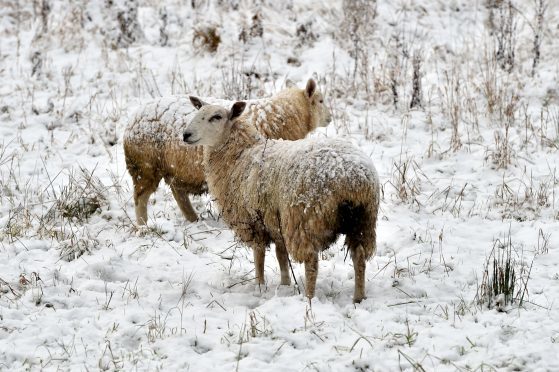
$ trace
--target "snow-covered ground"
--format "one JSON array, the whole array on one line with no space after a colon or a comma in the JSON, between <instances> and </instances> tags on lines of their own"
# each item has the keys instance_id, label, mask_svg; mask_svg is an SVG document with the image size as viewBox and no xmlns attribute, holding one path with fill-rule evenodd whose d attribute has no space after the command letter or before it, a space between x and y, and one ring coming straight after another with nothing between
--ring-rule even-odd
<instances>
[{"instance_id":1,"label":"snow-covered ground","mask_svg":"<svg viewBox=\"0 0 559 372\"><path fill-rule=\"evenodd\" d=\"M379 1L375 13L359 7L376 3L364 0L342 1L150 0L132 1L0 0L0 370L201 370L276 371L500 370L559 371L559 154L559 2L548 0L541 35L541 58L532 75L534 35L538 33L535 1L514 0L513 27L507 30L508 6L489 8L486 1ZM376 256L367 264L367 300L352 305L353 269L340 242L321 255L316 295L311 304L294 286L282 288L273 249L266 255L266 288L255 288L252 253L236 240L220 219L209 195L192 199L202 220L191 225L184 220L167 186L162 185L150 202L148 230L135 227L131 183L123 159L122 136L129 115L140 105L158 96L189 93L233 99L269 96L291 81L301 86L314 76L332 108L334 122L311 135L345 138L359 146L375 162L383 187ZM505 304L484 300L487 263L491 277L494 252L509 252L515 273L514 303ZM411 109L414 56L420 56L421 105ZM221 37L215 53L204 46L203 37L214 26ZM294 275L303 293L304 267L293 264Z\"/></svg>"}]
</instances>

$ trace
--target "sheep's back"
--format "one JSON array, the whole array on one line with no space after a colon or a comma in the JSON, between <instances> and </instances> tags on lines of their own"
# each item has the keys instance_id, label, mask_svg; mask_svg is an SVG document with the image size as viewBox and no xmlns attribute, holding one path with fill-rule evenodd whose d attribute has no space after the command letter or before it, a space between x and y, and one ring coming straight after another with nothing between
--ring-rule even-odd
<instances>
[{"instance_id":1,"label":"sheep's back","mask_svg":"<svg viewBox=\"0 0 559 372\"><path fill-rule=\"evenodd\" d=\"M257 129L265 137L271 139L297 140L305 137L308 133L314 129L310 124L310 113L300 90L296 89L288 89L279 93L272 98L249 101L241 120Z\"/></svg>"},{"instance_id":2,"label":"sheep's back","mask_svg":"<svg viewBox=\"0 0 559 372\"><path fill-rule=\"evenodd\" d=\"M196 114L196 110L186 95L177 95L160 98L147 103L135 111L132 115L124 134L124 143L169 143L175 145L182 142L183 133L187 125ZM213 104L220 104L228 106L231 102L209 98L203 98Z\"/></svg>"},{"instance_id":3,"label":"sheep's back","mask_svg":"<svg viewBox=\"0 0 559 372\"><path fill-rule=\"evenodd\" d=\"M266 144L254 149L255 153L261 152L261 158L266 167L262 167L260 187L270 190L262 191L284 204L287 202L291 205L301 204L308 205L319 202L335 194L342 199L346 194L348 198L357 193L366 194L362 197L374 197L378 190L378 177L372 161L362 152L348 142L334 139L320 138L309 138L294 142L284 141L270 141Z\"/></svg>"}]
</instances>

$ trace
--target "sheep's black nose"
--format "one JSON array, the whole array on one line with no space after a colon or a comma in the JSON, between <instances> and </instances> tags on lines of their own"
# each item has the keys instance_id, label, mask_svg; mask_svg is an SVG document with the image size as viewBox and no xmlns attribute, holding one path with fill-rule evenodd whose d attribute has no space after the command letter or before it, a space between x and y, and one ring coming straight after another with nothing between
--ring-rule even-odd
<instances>
[{"instance_id":1,"label":"sheep's black nose","mask_svg":"<svg viewBox=\"0 0 559 372\"><path fill-rule=\"evenodd\" d=\"M192 133L188 132L184 132L183 135L183 140L184 142L188 142L188 139L191 137Z\"/></svg>"}]
</instances>

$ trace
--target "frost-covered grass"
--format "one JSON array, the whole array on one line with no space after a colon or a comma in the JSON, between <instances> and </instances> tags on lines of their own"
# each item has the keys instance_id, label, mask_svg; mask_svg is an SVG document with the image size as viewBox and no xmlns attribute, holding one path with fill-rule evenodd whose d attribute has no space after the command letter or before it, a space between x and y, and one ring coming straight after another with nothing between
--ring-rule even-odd
<instances>
[{"instance_id":1,"label":"frost-covered grass","mask_svg":"<svg viewBox=\"0 0 559 372\"><path fill-rule=\"evenodd\" d=\"M0 370L207 370L214 367L225 370L557 370L559 271L559 69L559 4L549 0L540 23L540 1L507 1L453 2L434 0L388 2L356 0L335 1L139 1L122 0L110 2L54 0L33 1L0 0ZM321 254L316 297L310 304L295 287L279 287L279 272L272 248L266 259L266 288L255 288L252 253L238 243L220 219L209 195L193 199L201 222L186 224L167 187L160 187L150 208L148 228L136 228L130 181L123 159L122 133L129 115L141 104L159 96L190 93L227 98L258 98L278 92L289 80L301 86L313 76L324 89L335 120L313 136L342 137L358 146L375 162L383 187L378 233L378 253L367 265L367 300L353 306L353 269L340 243ZM495 261L506 267L507 257L514 270L514 289L508 301L488 292ZM292 265L296 281L303 285L303 266ZM203 34L218 47L205 45ZM367 14L354 10L368 5Z\"/></svg>"}]
</instances>

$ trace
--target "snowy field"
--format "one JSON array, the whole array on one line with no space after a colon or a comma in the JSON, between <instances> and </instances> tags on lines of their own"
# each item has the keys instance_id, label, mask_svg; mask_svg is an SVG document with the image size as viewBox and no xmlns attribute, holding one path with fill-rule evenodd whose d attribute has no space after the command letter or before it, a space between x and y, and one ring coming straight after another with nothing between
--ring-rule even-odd
<instances>
[{"instance_id":1,"label":"snowy field","mask_svg":"<svg viewBox=\"0 0 559 372\"><path fill-rule=\"evenodd\" d=\"M378 1L129 0L0 0L0 371L40 370L239 371L494 371L559 371L559 1L548 0L538 12L540 0L489 1L418 0ZM341 138L358 145L375 163L382 183L377 255L367 265L366 301L353 305L353 268L340 241L320 256L316 296L311 303L303 296L304 267L294 263L292 271L301 288L279 286L279 270L273 249L267 253L264 288L255 287L252 252L234 239L209 195L192 198L201 221L186 223L167 186L162 183L150 202L148 229L135 226L131 179L125 168L121 136L133 110L159 96L188 93L232 99L268 97L292 82L301 87L313 76L332 110L334 122L311 135Z\"/></svg>"}]
</instances>

